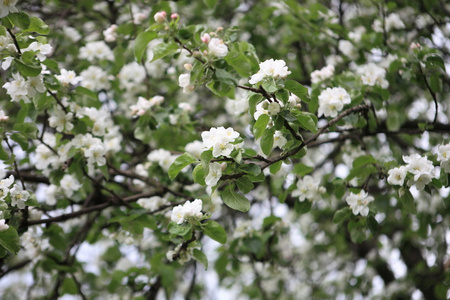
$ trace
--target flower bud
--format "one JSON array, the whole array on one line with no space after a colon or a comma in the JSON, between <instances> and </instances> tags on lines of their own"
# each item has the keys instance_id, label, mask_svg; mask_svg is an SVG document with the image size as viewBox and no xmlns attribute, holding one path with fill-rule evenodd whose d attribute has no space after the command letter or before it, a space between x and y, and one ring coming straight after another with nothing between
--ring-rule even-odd
<instances>
[{"instance_id":1,"label":"flower bud","mask_svg":"<svg viewBox=\"0 0 450 300\"><path fill-rule=\"evenodd\" d=\"M186 63L185 65L184 63L184 67L187 71L191 71L192 69L192 64L190 64Z\"/></svg>"},{"instance_id":2,"label":"flower bud","mask_svg":"<svg viewBox=\"0 0 450 300\"><path fill-rule=\"evenodd\" d=\"M157 12L154 16L154 18L155 22L160 23L161 23L165 22L166 16L166 12L164 11L159 11L161 12Z\"/></svg>"},{"instance_id":3,"label":"flower bud","mask_svg":"<svg viewBox=\"0 0 450 300\"><path fill-rule=\"evenodd\" d=\"M179 15L176 13L172 13L171 15L171 19L175 20L179 18Z\"/></svg>"},{"instance_id":4,"label":"flower bud","mask_svg":"<svg viewBox=\"0 0 450 300\"><path fill-rule=\"evenodd\" d=\"M201 55L202 54L198 51L194 51L192 54L193 57L200 57Z\"/></svg>"},{"instance_id":5,"label":"flower bud","mask_svg":"<svg viewBox=\"0 0 450 300\"><path fill-rule=\"evenodd\" d=\"M202 35L201 38L202 42L206 44L208 44L211 39L211 36L207 33L206 33Z\"/></svg>"}]
</instances>

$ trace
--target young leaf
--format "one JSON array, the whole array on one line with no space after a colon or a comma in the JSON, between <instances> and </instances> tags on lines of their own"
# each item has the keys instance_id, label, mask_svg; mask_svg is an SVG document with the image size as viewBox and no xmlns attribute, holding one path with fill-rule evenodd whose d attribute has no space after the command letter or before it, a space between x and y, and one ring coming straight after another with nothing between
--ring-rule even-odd
<instances>
[{"instance_id":1,"label":"young leaf","mask_svg":"<svg viewBox=\"0 0 450 300\"><path fill-rule=\"evenodd\" d=\"M176 159L169 168L168 171L168 175L171 180L173 180L183 168L197 161L198 160L189 153L187 152L182 155L176 158Z\"/></svg>"},{"instance_id":2,"label":"young leaf","mask_svg":"<svg viewBox=\"0 0 450 300\"><path fill-rule=\"evenodd\" d=\"M134 54L138 62L141 62L142 58L147 47L148 43L157 37L157 32L151 31L147 31L145 32L141 32L136 38L134 46Z\"/></svg>"},{"instance_id":3,"label":"young leaf","mask_svg":"<svg viewBox=\"0 0 450 300\"><path fill-rule=\"evenodd\" d=\"M229 207L236 210L243 212L247 212L250 208L250 202L246 197L234 191L234 185L228 185L224 190L222 193L222 198L225 204Z\"/></svg>"},{"instance_id":4,"label":"young leaf","mask_svg":"<svg viewBox=\"0 0 450 300\"><path fill-rule=\"evenodd\" d=\"M10 13L8 16L9 20L16 26L22 29L22 30L26 30L30 25L30 18L27 13L19 12L17 13Z\"/></svg>"},{"instance_id":5,"label":"young leaf","mask_svg":"<svg viewBox=\"0 0 450 300\"><path fill-rule=\"evenodd\" d=\"M205 268L206 271L208 268L208 260L205 254L201 251L197 249L194 249L193 251L193 255L196 260L202 264Z\"/></svg>"},{"instance_id":6,"label":"young leaf","mask_svg":"<svg viewBox=\"0 0 450 300\"><path fill-rule=\"evenodd\" d=\"M300 124L301 127L314 133L318 132L317 131L317 126L312 117L309 113L302 113L297 115L297 120Z\"/></svg>"},{"instance_id":7,"label":"young leaf","mask_svg":"<svg viewBox=\"0 0 450 300\"><path fill-rule=\"evenodd\" d=\"M214 221L210 220L211 221L206 222L204 228L203 226L204 232L205 234L214 240L222 244L225 244L227 240L227 235L223 227L218 223Z\"/></svg>"},{"instance_id":8,"label":"young leaf","mask_svg":"<svg viewBox=\"0 0 450 300\"><path fill-rule=\"evenodd\" d=\"M169 225L169 233L176 235L183 236L187 234L191 228L192 226L188 224L185 224L179 225L173 222L172 221Z\"/></svg>"},{"instance_id":9,"label":"young leaf","mask_svg":"<svg viewBox=\"0 0 450 300\"><path fill-rule=\"evenodd\" d=\"M347 206L335 212L333 219L333 222L337 224L341 223L349 218L351 214L351 209Z\"/></svg>"},{"instance_id":10,"label":"young leaf","mask_svg":"<svg viewBox=\"0 0 450 300\"><path fill-rule=\"evenodd\" d=\"M285 88L292 93L299 97L302 101L307 102L309 102L308 91L308 89L299 83L293 80L287 80L285 84Z\"/></svg>"},{"instance_id":11,"label":"young leaf","mask_svg":"<svg viewBox=\"0 0 450 300\"><path fill-rule=\"evenodd\" d=\"M162 58L170 54L172 54L176 52L179 48L178 44L174 43L176 42L171 42L169 43L161 43L155 46L153 49L154 56L153 57L152 62Z\"/></svg>"},{"instance_id":12,"label":"young leaf","mask_svg":"<svg viewBox=\"0 0 450 300\"><path fill-rule=\"evenodd\" d=\"M10 252L16 255L20 249L20 242L18 234L16 230L11 226L10 225L8 229L4 231L0 231L0 245L2 246Z\"/></svg>"},{"instance_id":13,"label":"young leaf","mask_svg":"<svg viewBox=\"0 0 450 300\"><path fill-rule=\"evenodd\" d=\"M275 130L272 128L270 129L265 130L261 138L260 145L261 143L261 148L264 154L268 155L270 154L273 147Z\"/></svg>"},{"instance_id":14,"label":"young leaf","mask_svg":"<svg viewBox=\"0 0 450 300\"><path fill-rule=\"evenodd\" d=\"M253 130L255 139L256 139L260 138L266 129L268 123L270 119L270 117L266 114L262 114L255 123L253 127Z\"/></svg>"}]
</instances>

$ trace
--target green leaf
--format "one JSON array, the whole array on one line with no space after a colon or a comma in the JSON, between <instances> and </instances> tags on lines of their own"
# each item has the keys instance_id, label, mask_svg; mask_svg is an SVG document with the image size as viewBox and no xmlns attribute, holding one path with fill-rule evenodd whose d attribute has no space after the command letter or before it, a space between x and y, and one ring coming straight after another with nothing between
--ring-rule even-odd
<instances>
[{"instance_id":1,"label":"green leaf","mask_svg":"<svg viewBox=\"0 0 450 300\"><path fill-rule=\"evenodd\" d=\"M341 223L346 220L351 216L351 209L347 206L335 212L333 219L333 222L337 224Z\"/></svg>"},{"instance_id":2,"label":"green leaf","mask_svg":"<svg viewBox=\"0 0 450 300\"><path fill-rule=\"evenodd\" d=\"M252 73L250 64L244 54L236 51L230 51L225 58L228 64L232 66L240 76L245 77L249 77Z\"/></svg>"},{"instance_id":3,"label":"green leaf","mask_svg":"<svg viewBox=\"0 0 450 300\"><path fill-rule=\"evenodd\" d=\"M377 162L377 160L371 155L364 155L357 158L353 161L353 168L358 168L364 166L368 164L376 164Z\"/></svg>"},{"instance_id":4,"label":"green leaf","mask_svg":"<svg viewBox=\"0 0 450 300\"><path fill-rule=\"evenodd\" d=\"M13 129L20 132L25 136L32 139L36 138L36 134L38 130L36 124L28 122L24 123L18 123L14 124Z\"/></svg>"},{"instance_id":5,"label":"green leaf","mask_svg":"<svg viewBox=\"0 0 450 300\"><path fill-rule=\"evenodd\" d=\"M409 190L410 189L400 188L398 192L400 197L400 201L402 204L404 208L406 213L415 214L417 213L416 204L415 206L414 198Z\"/></svg>"},{"instance_id":6,"label":"green leaf","mask_svg":"<svg viewBox=\"0 0 450 300\"><path fill-rule=\"evenodd\" d=\"M260 144L261 146L261 148L264 154L269 155L271 152L273 147L275 130L276 129L273 128L265 130L261 138Z\"/></svg>"},{"instance_id":7,"label":"green leaf","mask_svg":"<svg viewBox=\"0 0 450 300\"><path fill-rule=\"evenodd\" d=\"M46 93L37 93L35 97L33 98L33 102L34 104L36 109L40 111L44 110L50 107L52 104L54 100L51 96L46 95Z\"/></svg>"},{"instance_id":8,"label":"green leaf","mask_svg":"<svg viewBox=\"0 0 450 300\"><path fill-rule=\"evenodd\" d=\"M240 171L241 170L246 173L254 176L258 176L261 172L261 169L257 164L253 163L248 163L250 164L246 164L240 167Z\"/></svg>"},{"instance_id":9,"label":"green leaf","mask_svg":"<svg viewBox=\"0 0 450 300\"><path fill-rule=\"evenodd\" d=\"M17 13L10 13L8 16L9 20L16 26L22 29L22 30L26 30L30 25L30 18L27 13L19 12Z\"/></svg>"},{"instance_id":10,"label":"green leaf","mask_svg":"<svg viewBox=\"0 0 450 300\"><path fill-rule=\"evenodd\" d=\"M197 249L194 249L193 252L193 257L205 267L205 270L209 269L208 268L208 260L205 254L201 251Z\"/></svg>"},{"instance_id":11,"label":"green leaf","mask_svg":"<svg viewBox=\"0 0 450 300\"><path fill-rule=\"evenodd\" d=\"M77 286L75 282L72 278L68 277L66 277L63 282L62 285L62 295L67 294L75 295L78 294L78 290Z\"/></svg>"},{"instance_id":12,"label":"green leaf","mask_svg":"<svg viewBox=\"0 0 450 300\"><path fill-rule=\"evenodd\" d=\"M25 77L35 77L39 75L41 73L42 69L40 66L33 66L27 65L21 62L20 60L16 59L15 60L16 66L21 75Z\"/></svg>"},{"instance_id":13,"label":"green leaf","mask_svg":"<svg viewBox=\"0 0 450 300\"><path fill-rule=\"evenodd\" d=\"M236 183L241 192L245 194L249 193L254 187L253 182L246 176L242 176L236 180Z\"/></svg>"},{"instance_id":14,"label":"green leaf","mask_svg":"<svg viewBox=\"0 0 450 300\"><path fill-rule=\"evenodd\" d=\"M302 177L310 173L314 170L314 168L306 165L302 163L298 163L294 166L293 171L294 173Z\"/></svg>"},{"instance_id":15,"label":"green leaf","mask_svg":"<svg viewBox=\"0 0 450 300\"><path fill-rule=\"evenodd\" d=\"M184 223L181 225L179 225L173 222L172 222L170 223L169 224L169 232L172 234L182 236L186 235L190 230L192 226L190 224Z\"/></svg>"},{"instance_id":16,"label":"green leaf","mask_svg":"<svg viewBox=\"0 0 450 300\"><path fill-rule=\"evenodd\" d=\"M297 115L297 120L300 124L301 127L314 133L318 132L317 125L314 118L311 113L303 112L301 112L301 113Z\"/></svg>"},{"instance_id":17,"label":"green leaf","mask_svg":"<svg viewBox=\"0 0 450 300\"><path fill-rule=\"evenodd\" d=\"M305 87L299 83L293 80L287 80L285 84L285 88L292 93L297 96L303 101L307 103L310 101L308 94L308 88Z\"/></svg>"},{"instance_id":18,"label":"green leaf","mask_svg":"<svg viewBox=\"0 0 450 300\"><path fill-rule=\"evenodd\" d=\"M246 197L234 191L234 185L231 184L226 187L222 193L222 198L225 204L229 207L236 210L243 212L247 212L250 208L250 202Z\"/></svg>"},{"instance_id":19,"label":"green leaf","mask_svg":"<svg viewBox=\"0 0 450 300\"><path fill-rule=\"evenodd\" d=\"M226 232L222 226L218 223L214 221L210 220L211 221L206 222L204 228L203 226L204 232L205 234L214 240L224 245L227 241L227 236Z\"/></svg>"},{"instance_id":20,"label":"green leaf","mask_svg":"<svg viewBox=\"0 0 450 300\"><path fill-rule=\"evenodd\" d=\"M250 114L252 117L253 119L253 116L256 110L256 106L263 98L263 96L259 94L254 94L250 96L248 100L249 102L249 110Z\"/></svg>"},{"instance_id":21,"label":"green leaf","mask_svg":"<svg viewBox=\"0 0 450 300\"><path fill-rule=\"evenodd\" d=\"M37 17L31 17L30 19L30 23L28 27L24 32L35 32L42 35L47 35L50 31L50 29L48 25L43 22L44 21Z\"/></svg>"},{"instance_id":22,"label":"green leaf","mask_svg":"<svg viewBox=\"0 0 450 300\"><path fill-rule=\"evenodd\" d=\"M268 121L269 123L270 117L266 114L262 114L255 123L253 127L253 131L255 139L259 139L262 135L266 129L267 127Z\"/></svg>"},{"instance_id":23,"label":"green leaf","mask_svg":"<svg viewBox=\"0 0 450 300\"><path fill-rule=\"evenodd\" d=\"M193 178L194 182L204 186L206 185L205 180L205 171L202 164L198 164L194 169L192 173Z\"/></svg>"},{"instance_id":24,"label":"green leaf","mask_svg":"<svg viewBox=\"0 0 450 300\"><path fill-rule=\"evenodd\" d=\"M445 65L444 61L442 57L437 55L431 55L426 58L427 63L431 65L432 66L436 66L440 68L445 72Z\"/></svg>"},{"instance_id":25,"label":"green leaf","mask_svg":"<svg viewBox=\"0 0 450 300\"><path fill-rule=\"evenodd\" d=\"M0 160L4 160L5 161L9 159L10 158L8 153L5 150L1 144L0 145Z\"/></svg>"},{"instance_id":26,"label":"green leaf","mask_svg":"<svg viewBox=\"0 0 450 300\"><path fill-rule=\"evenodd\" d=\"M39 206L39 203L38 202L35 194L32 194L26 201L26 203L25 201L26 206L31 206L35 207Z\"/></svg>"},{"instance_id":27,"label":"green leaf","mask_svg":"<svg viewBox=\"0 0 450 300\"><path fill-rule=\"evenodd\" d=\"M176 159L170 166L168 170L168 175L171 181L172 180L173 180L183 168L195 162L197 162L197 159L189 153L187 152L182 155L176 158Z\"/></svg>"},{"instance_id":28,"label":"green leaf","mask_svg":"<svg viewBox=\"0 0 450 300\"><path fill-rule=\"evenodd\" d=\"M214 8L216 6L217 2L217 0L204 0L204 2L208 7L209 8Z\"/></svg>"},{"instance_id":29,"label":"green leaf","mask_svg":"<svg viewBox=\"0 0 450 300\"><path fill-rule=\"evenodd\" d=\"M174 42L170 42L168 43L161 43L157 45L152 49L153 51L154 56L153 57L152 62L162 58L170 54L176 53L179 48L178 44L177 44Z\"/></svg>"},{"instance_id":30,"label":"green leaf","mask_svg":"<svg viewBox=\"0 0 450 300\"><path fill-rule=\"evenodd\" d=\"M275 163L270 166L270 170L271 174L276 174L280 169L282 165L282 161L279 161Z\"/></svg>"},{"instance_id":31,"label":"green leaf","mask_svg":"<svg viewBox=\"0 0 450 300\"><path fill-rule=\"evenodd\" d=\"M20 240L17 231L11 226L10 225L8 229L4 231L0 231L0 245L10 252L15 255L19 252L20 248Z\"/></svg>"},{"instance_id":32,"label":"green leaf","mask_svg":"<svg viewBox=\"0 0 450 300\"><path fill-rule=\"evenodd\" d=\"M21 133L15 132L9 137L13 140L19 144L23 150L28 150L29 146L27 138L22 134Z\"/></svg>"},{"instance_id":33,"label":"green leaf","mask_svg":"<svg viewBox=\"0 0 450 300\"><path fill-rule=\"evenodd\" d=\"M296 201L295 204L295 211L300 214L302 214L306 213L310 211L312 206L312 202L307 200L301 202L300 201Z\"/></svg>"},{"instance_id":34,"label":"green leaf","mask_svg":"<svg viewBox=\"0 0 450 300\"><path fill-rule=\"evenodd\" d=\"M157 32L149 31L145 31L147 32L143 32L139 33L135 40L134 49L134 53L136 60L140 63L142 60L142 58L147 47L148 43L157 37Z\"/></svg>"}]
</instances>

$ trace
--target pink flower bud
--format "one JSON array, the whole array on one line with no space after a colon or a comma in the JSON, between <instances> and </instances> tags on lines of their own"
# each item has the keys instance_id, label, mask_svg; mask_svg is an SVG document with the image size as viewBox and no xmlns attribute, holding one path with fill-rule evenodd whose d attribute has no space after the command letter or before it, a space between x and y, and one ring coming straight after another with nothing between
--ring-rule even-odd
<instances>
[{"instance_id":1,"label":"pink flower bud","mask_svg":"<svg viewBox=\"0 0 450 300\"><path fill-rule=\"evenodd\" d=\"M179 15L176 13L172 13L171 15L171 19L175 20L179 18Z\"/></svg>"},{"instance_id":2,"label":"pink flower bud","mask_svg":"<svg viewBox=\"0 0 450 300\"><path fill-rule=\"evenodd\" d=\"M159 11L161 12L157 12L154 16L154 20L158 23L162 23L165 22L166 16L166 12L164 11Z\"/></svg>"},{"instance_id":3,"label":"pink flower bud","mask_svg":"<svg viewBox=\"0 0 450 300\"><path fill-rule=\"evenodd\" d=\"M203 43L208 44L211 39L211 36L207 33L206 33L202 35L201 38L202 42L205 42Z\"/></svg>"}]
</instances>

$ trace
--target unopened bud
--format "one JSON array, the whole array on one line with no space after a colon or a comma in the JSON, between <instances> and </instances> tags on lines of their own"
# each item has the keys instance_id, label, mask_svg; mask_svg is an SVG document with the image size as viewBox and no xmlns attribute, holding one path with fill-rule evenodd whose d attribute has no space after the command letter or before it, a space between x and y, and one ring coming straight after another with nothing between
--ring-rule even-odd
<instances>
[{"instance_id":1,"label":"unopened bud","mask_svg":"<svg viewBox=\"0 0 450 300\"><path fill-rule=\"evenodd\" d=\"M224 171L225 171L225 170L227 167L227 163L226 162L222 162L220 166L221 166L221 170Z\"/></svg>"},{"instance_id":2,"label":"unopened bud","mask_svg":"<svg viewBox=\"0 0 450 300\"><path fill-rule=\"evenodd\" d=\"M200 57L201 55L202 54L198 51L194 51L192 54L193 57Z\"/></svg>"},{"instance_id":3,"label":"unopened bud","mask_svg":"<svg viewBox=\"0 0 450 300\"><path fill-rule=\"evenodd\" d=\"M176 13L172 13L171 15L171 19L175 20L179 18L179 15Z\"/></svg>"},{"instance_id":4,"label":"unopened bud","mask_svg":"<svg viewBox=\"0 0 450 300\"><path fill-rule=\"evenodd\" d=\"M192 69L192 64L190 64L186 63L185 65L184 63L184 67L187 71L191 71Z\"/></svg>"},{"instance_id":5,"label":"unopened bud","mask_svg":"<svg viewBox=\"0 0 450 300\"><path fill-rule=\"evenodd\" d=\"M159 11L161 12L157 12L154 16L154 18L155 22L160 23L161 23L165 22L166 16L166 12L164 11Z\"/></svg>"},{"instance_id":6,"label":"unopened bud","mask_svg":"<svg viewBox=\"0 0 450 300\"><path fill-rule=\"evenodd\" d=\"M201 38L202 42L206 44L208 44L211 39L211 36L207 33L206 33L202 35Z\"/></svg>"},{"instance_id":7,"label":"unopened bud","mask_svg":"<svg viewBox=\"0 0 450 300\"><path fill-rule=\"evenodd\" d=\"M224 30L224 28L222 27L218 27L216 31L218 32Z\"/></svg>"},{"instance_id":8,"label":"unopened bud","mask_svg":"<svg viewBox=\"0 0 450 300\"><path fill-rule=\"evenodd\" d=\"M205 56L208 55L208 51L206 50L204 50L203 53Z\"/></svg>"}]
</instances>

